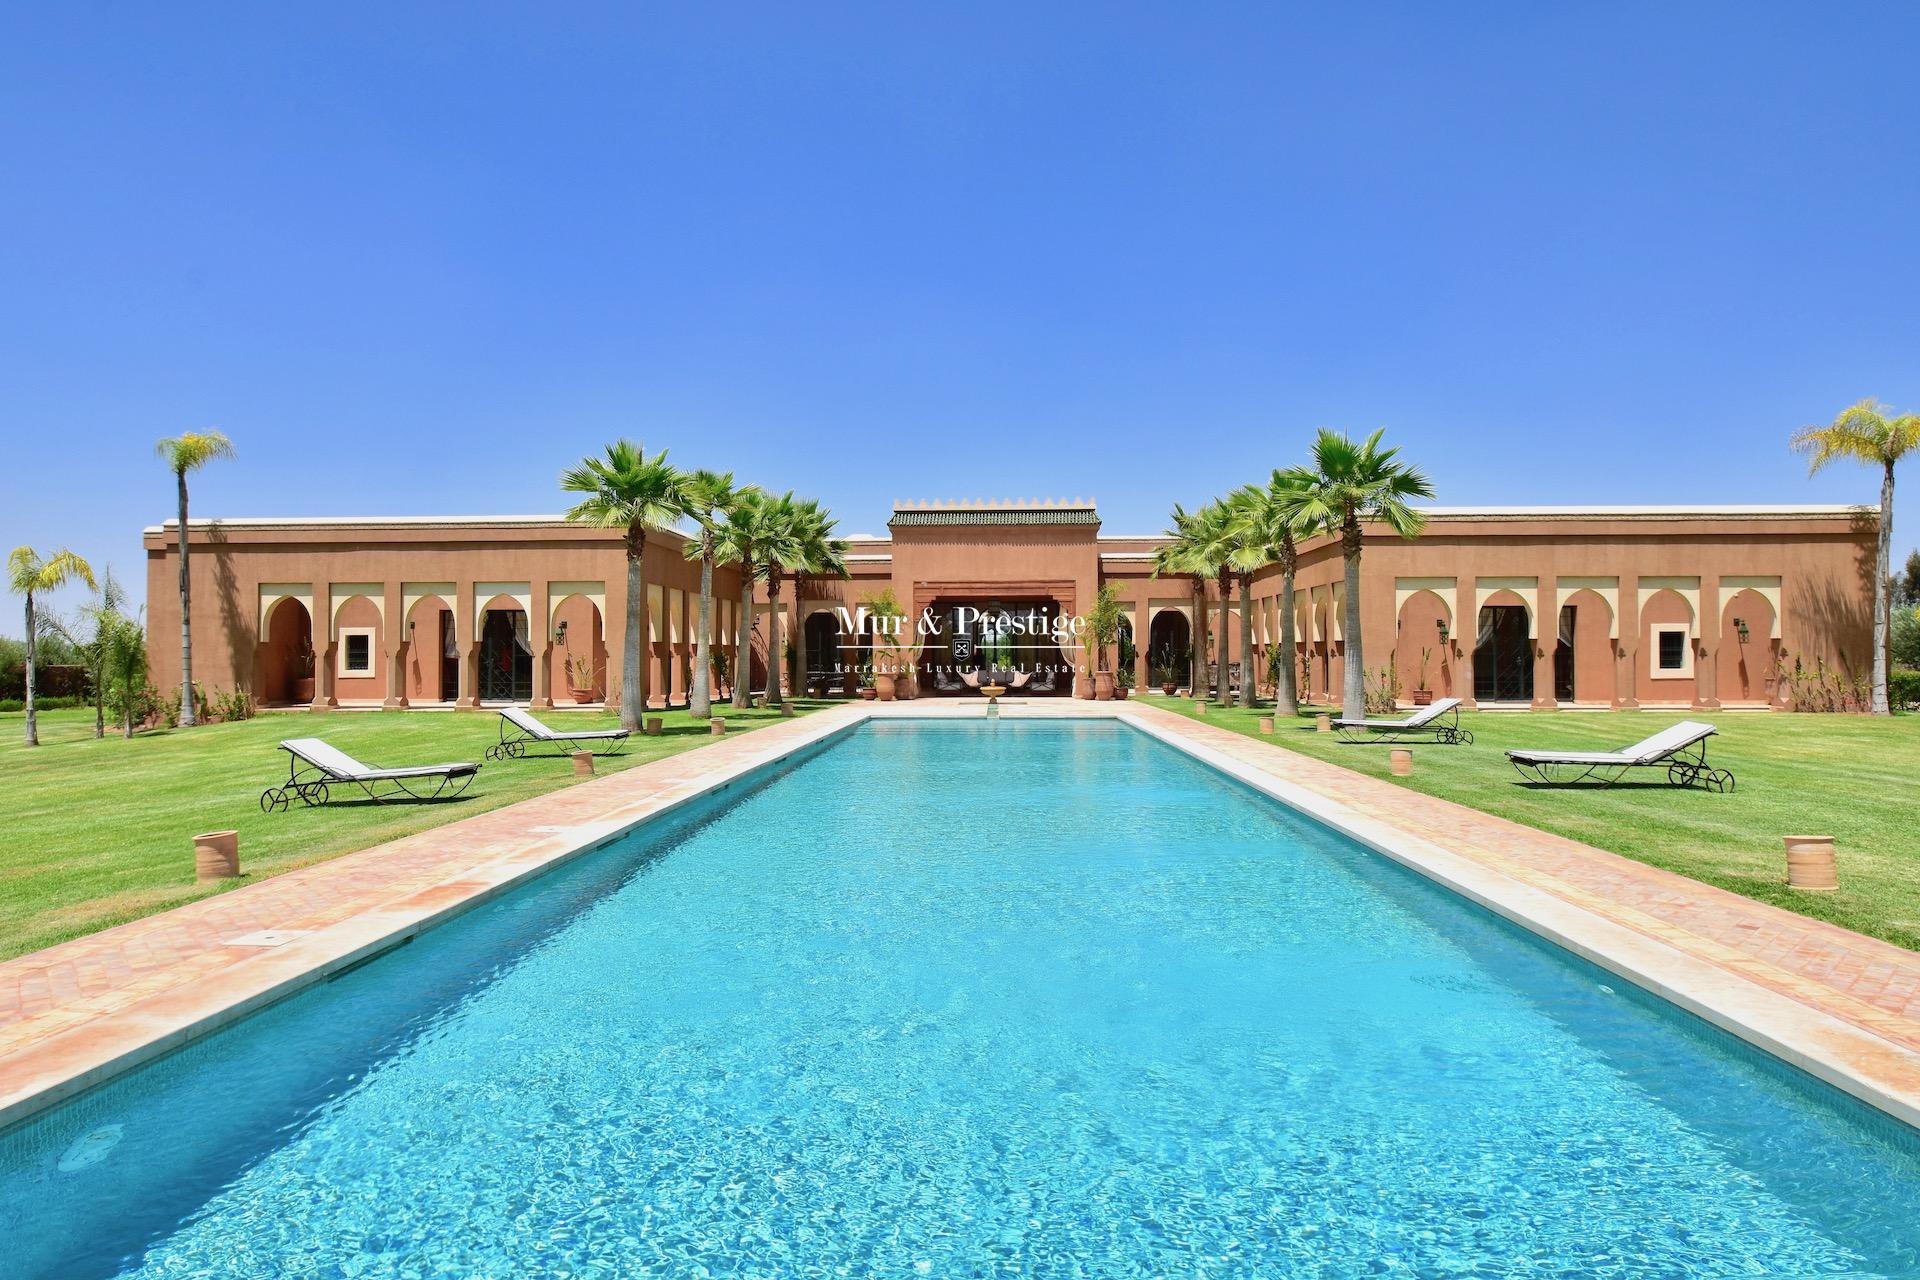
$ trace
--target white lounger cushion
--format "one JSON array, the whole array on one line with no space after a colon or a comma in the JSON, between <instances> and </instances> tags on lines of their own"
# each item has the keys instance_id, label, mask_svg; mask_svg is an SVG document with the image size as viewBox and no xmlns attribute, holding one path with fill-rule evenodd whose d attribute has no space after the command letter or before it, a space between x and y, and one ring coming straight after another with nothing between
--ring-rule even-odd
<instances>
[{"instance_id":1,"label":"white lounger cushion","mask_svg":"<svg viewBox=\"0 0 1920 1280\"><path fill-rule=\"evenodd\" d=\"M318 738L304 738L283 741L280 746L334 777L349 781L372 781L478 771L478 766L471 763L451 763L396 769L373 769L359 762L337 748Z\"/></svg>"},{"instance_id":2,"label":"white lounger cushion","mask_svg":"<svg viewBox=\"0 0 1920 1280\"><path fill-rule=\"evenodd\" d=\"M1631 765L1652 763L1716 732L1713 725L1702 722L1682 721L1637 743L1614 752L1563 752L1528 750L1510 750L1507 754L1513 759L1529 763L1610 764Z\"/></svg>"},{"instance_id":3,"label":"white lounger cushion","mask_svg":"<svg viewBox=\"0 0 1920 1280\"><path fill-rule=\"evenodd\" d=\"M1352 720L1336 717L1332 723L1350 728L1362 728L1380 730L1408 730L1420 728L1460 704L1461 699L1451 697L1438 700L1408 717L1398 720Z\"/></svg>"},{"instance_id":4,"label":"white lounger cushion","mask_svg":"<svg viewBox=\"0 0 1920 1280\"><path fill-rule=\"evenodd\" d=\"M501 710L501 716L534 738L545 741L609 740L623 738L630 735L626 729L619 729L557 733L522 707L511 706Z\"/></svg>"}]
</instances>

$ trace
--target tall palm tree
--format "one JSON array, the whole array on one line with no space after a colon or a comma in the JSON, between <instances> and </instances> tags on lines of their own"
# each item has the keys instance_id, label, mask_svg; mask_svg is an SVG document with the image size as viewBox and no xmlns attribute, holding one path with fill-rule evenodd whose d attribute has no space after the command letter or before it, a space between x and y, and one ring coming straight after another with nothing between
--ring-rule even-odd
<instances>
[{"instance_id":1,"label":"tall palm tree","mask_svg":"<svg viewBox=\"0 0 1920 1280\"><path fill-rule=\"evenodd\" d=\"M189 505L188 474L211 461L234 456L234 448L228 437L217 431L187 433L158 441L157 452L176 477L178 517L178 587L181 627L181 709L178 723L182 728L196 725L192 663L188 520Z\"/></svg>"},{"instance_id":2,"label":"tall palm tree","mask_svg":"<svg viewBox=\"0 0 1920 1280\"><path fill-rule=\"evenodd\" d=\"M1397 461L1398 448L1381 448L1382 429L1358 443L1341 433L1322 428L1312 448L1312 482L1310 494L1299 507L1304 522L1339 534L1344 558L1345 600L1342 632L1345 644L1343 693L1344 715L1352 720L1365 718L1364 654L1361 627L1360 568L1364 522L1383 523L1402 538L1415 538L1424 526L1425 517L1408 505L1409 499L1434 497L1433 487L1422 471Z\"/></svg>"},{"instance_id":3,"label":"tall palm tree","mask_svg":"<svg viewBox=\"0 0 1920 1280\"><path fill-rule=\"evenodd\" d=\"M36 616L36 595L55 590L76 578L91 587L96 586L94 574L85 560L69 550L61 550L43 559L32 547L20 546L13 550L8 559L9 589L25 598L25 744L37 747L36 680L37 655L44 623Z\"/></svg>"},{"instance_id":4,"label":"tall palm tree","mask_svg":"<svg viewBox=\"0 0 1920 1280\"><path fill-rule=\"evenodd\" d=\"M606 446L603 457L590 456L560 476L563 491L588 495L566 513L567 520L621 530L627 563L626 608L622 662L621 727L637 732L646 708L642 653L647 597L644 569L645 540L649 531L668 529L690 514L684 475L668 463L665 449L650 459L640 444L623 439Z\"/></svg>"},{"instance_id":5,"label":"tall palm tree","mask_svg":"<svg viewBox=\"0 0 1920 1280\"><path fill-rule=\"evenodd\" d=\"M845 576L848 543L832 536L836 523L816 499L796 499L791 491L765 503L758 547L765 568L769 594L768 705L779 705L783 699L780 687L784 662L780 632L780 592L785 577L815 575ZM804 664L804 626L799 626L795 640L796 662Z\"/></svg>"},{"instance_id":6,"label":"tall palm tree","mask_svg":"<svg viewBox=\"0 0 1920 1280\"><path fill-rule=\"evenodd\" d=\"M1302 466L1274 470L1266 487L1249 486L1235 496L1245 526L1242 562L1278 563L1282 573L1279 648L1282 654L1275 694L1275 713L1293 716L1298 710L1295 614L1294 600L1299 541L1318 531L1302 513L1312 489L1312 474Z\"/></svg>"},{"instance_id":7,"label":"tall palm tree","mask_svg":"<svg viewBox=\"0 0 1920 1280\"><path fill-rule=\"evenodd\" d=\"M1233 491L1222 502L1232 522L1233 545L1229 555L1229 566L1239 589L1241 646L1240 672L1241 684L1240 704L1248 709L1256 705L1255 636L1251 588L1254 573L1273 560L1262 518L1265 506L1265 491L1254 485L1247 485Z\"/></svg>"},{"instance_id":8,"label":"tall palm tree","mask_svg":"<svg viewBox=\"0 0 1920 1280\"><path fill-rule=\"evenodd\" d=\"M751 638L753 633L754 583L764 570L760 552L760 543L768 497L761 490L749 488L738 495L736 500L722 515L717 528L715 552L718 561L736 563L740 566L741 594L735 629L731 705L736 708L748 707L750 699Z\"/></svg>"},{"instance_id":9,"label":"tall palm tree","mask_svg":"<svg viewBox=\"0 0 1920 1280\"><path fill-rule=\"evenodd\" d=\"M1887 680L1888 590L1896 462L1920 447L1920 415L1910 414L1890 418L1887 406L1867 398L1846 409L1825 427L1809 426L1794 435L1791 447L1808 456L1810 473L1816 473L1835 460L1849 459L1882 468L1880 511L1875 567L1871 711L1878 716L1890 714Z\"/></svg>"},{"instance_id":10,"label":"tall palm tree","mask_svg":"<svg viewBox=\"0 0 1920 1280\"><path fill-rule=\"evenodd\" d=\"M696 536L682 547L686 557L700 562L701 573L694 671L688 711L696 719L708 719L711 714L711 649L712 581L720 537L721 522L745 490L735 487L732 473L720 473L698 468L685 476L688 507L696 526Z\"/></svg>"},{"instance_id":11,"label":"tall palm tree","mask_svg":"<svg viewBox=\"0 0 1920 1280\"><path fill-rule=\"evenodd\" d=\"M1218 580L1221 592L1220 613L1216 642L1217 699L1223 706L1231 702L1228 646L1233 552L1237 544L1237 523L1233 512L1226 502L1215 501L1189 513L1176 503L1171 527L1165 534L1171 540L1156 551L1156 575L1178 573L1192 577L1196 588L1196 618L1204 610L1204 584L1209 578ZM1195 670L1191 693L1202 698L1206 687L1203 646L1196 638Z\"/></svg>"}]
</instances>

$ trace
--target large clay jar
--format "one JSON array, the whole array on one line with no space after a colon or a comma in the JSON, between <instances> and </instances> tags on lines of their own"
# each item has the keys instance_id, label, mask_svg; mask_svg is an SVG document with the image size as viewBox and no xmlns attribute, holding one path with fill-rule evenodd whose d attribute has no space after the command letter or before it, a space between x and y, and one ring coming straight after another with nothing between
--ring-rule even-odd
<instances>
[{"instance_id":1,"label":"large clay jar","mask_svg":"<svg viewBox=\"0 0 1920 1280\"><path fill-rule=\"evenodd\" d=\"M895 677L890 674L876 674L875 679L875 687L879 701L894 701L896 694L896 686Z\"/></svg>"}]
</instances>

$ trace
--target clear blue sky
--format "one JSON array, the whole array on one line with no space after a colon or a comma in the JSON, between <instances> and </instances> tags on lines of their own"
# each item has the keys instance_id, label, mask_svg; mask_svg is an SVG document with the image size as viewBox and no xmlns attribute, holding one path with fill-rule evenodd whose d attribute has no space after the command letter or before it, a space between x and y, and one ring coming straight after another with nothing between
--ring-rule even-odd
<instances>
[{"instance_id":1,"label":"clear blue sky","mask_svg":"<svg viewBox=\"0 0 1920 1280\"><path fill-rule=\"evenodd\" d=\"M679 13L626 6L156 6L11 4L0 21L0 429L8 469L0 545L69 546L138 579L140 528L173 510L152 440L188 428L224 429L242 454L195 480L197 515L556 511L559 469L616 434L829 502L848 531L880 531L894 497L1096 495L1111 533L1157 530L1171 500L1193 503L1299 457L1313 427L1386 428L1453 503L1873 500L1875 477L1851 468L1808 482L1786 436L1865 395L1920 409L1920 103L1908 65L1920 39L1914 5L1377 5L1365 7L781 5ZM1899 547L1920 537L1920 464L1900 511Z\"/></svg>"}]
</instances>

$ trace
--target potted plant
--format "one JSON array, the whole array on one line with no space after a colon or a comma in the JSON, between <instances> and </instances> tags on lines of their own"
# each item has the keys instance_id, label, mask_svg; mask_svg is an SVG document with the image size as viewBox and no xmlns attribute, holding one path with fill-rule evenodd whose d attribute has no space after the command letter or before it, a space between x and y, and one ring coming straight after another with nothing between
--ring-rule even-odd
<instances>
[{"instance_id":1,"label":"potted plant","mask_svg":"<svg viewBox=\"0 0 1920 1280\"><path fill-rule=\"evenodd\" d=\"M1115 685L1114 677L1106 668L1107 649L1118 637L1122 615L1122 607L1117 586L1109 582L1100 587L1086 617L1086 629L1093 643L1091 667L1094 700L1113 700Z\"/></svg>"},{"instance_id":2,"label":"potted plant","mask_svg":"<svg viewBox=\"0 0 1920 1280\"><path fill-rule=\"evenodd\" d=\"M1136 683L1136 673L1130 665L1122 665L1115 674L1115 698L1121 700L1125 700Z\"/></svg>"},{"instance_id":3,"label":"potted plant","mask_svg":"<svg viewBox=\"0 0 1920 1280\"><path fill-rule=\"evenodd\" d=\"M715 696L724 699L730 697L730 660L727 654L716 649L710 654L715 683Z\"/></svg>"},{"instance_id":4,"label":"potted plant","mask_svg":"<svg viewBox=\"0 0 1920 1280\"><path fill-rule=\"evenodd\" d=\"M1184 651L1167 642L1150 659L1151 676L1160 686L1164 696L1172 697L1177 690L1181 673L1186 669L1187 661Z\"/></svg>"},{"instance_id":5,"label":"potted plant","mask_svg":"<svg viewBox=\"0 0 1920 1280\"><path fill-rule=\"evenodd\" d=\"M870 671L865 671L860 678L860 695L863 700L872 701L876 699L877 695L876 681L877 677Z\"/></svg>"},{"instance_id":6,"label":"potted plant","mask_svg":"<svg viewBox=\"0 0 1920 1280\"><path fill-rule=\"evenodd\" d=\"M887 587L861 602L873 624L873 643L874 663L871 676L881 702L913 697L912 679L917 646L908 629L906 610L900 605L891 588Z\"/></svg>"},{"instance_id":7,"label":"potted plant","mask_svg":"<svg viewBox=\"0 0 1920 1280\"><path fill-rule=\"evenodd\" d=\"M290 670L291 674L292 696L296 703L307 704L312 703L315 692L315 655L308 638L303 635L293 656Z\"/></svg>"},{"instance_id":8,"label":"potted plant","mask_svg":"<svg viewBox=\"0 0 1920 1280\"><path fill-rule=\"evenodd\" d=\"M1433 690L1428 686L1427 675L1432 653L1431 647L1423 647L1421 651L1420 672L1418 683L1411 694L1415 706L1422 707L1430 705L1433 698Z\"/></svg>"},{"instance_id":9,"label":"potted plant","mask_svg":"<svg viewBox=\"0 0 1920 1280\"><path fill-rule=\"evenodd\" d=\"M566 673L569 693L575 704L585 704L592 701L595 672L591 654L570 655L566 664Z\"/></svg>"}]
</instances>

